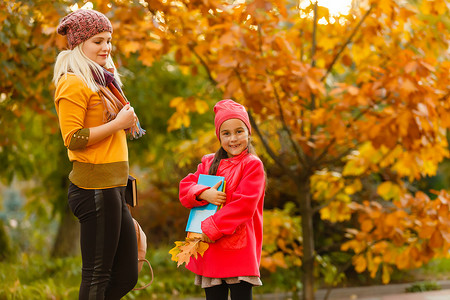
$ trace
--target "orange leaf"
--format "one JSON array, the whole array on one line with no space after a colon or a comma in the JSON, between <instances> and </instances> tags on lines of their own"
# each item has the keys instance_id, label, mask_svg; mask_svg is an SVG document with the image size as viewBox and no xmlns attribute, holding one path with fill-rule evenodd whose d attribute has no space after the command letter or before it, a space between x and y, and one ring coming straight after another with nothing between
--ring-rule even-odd
<instances>
[{"instance_id":1,"label":"orange leaf","mask_svg":"<svg viewBox=\"0 0 450 300\"><path fill-rule=\"evenodd\" d=\"M433 232L433 233L430 239L429 244L431 248L438 248L442 247L443 243L443 240L441 232L437 229Z\"/></svg>"},{"instance_id":2,"label":"orange leaf","mask_svg":"<svg viewBox=\"0 0 450 300\"><path fill-rule=\"evenodd\" d=\"M364 220L361 224L361 230L365 232L370 232L373 227L373 223L371 219L368 219Z\"/></svg>"},{"instance_id":3,"label":"orange leaf","mask_svg":"<svg viewBox=\"0 0 450 300\"><path fill-rule=\"evenodd\" d=\"M177 261L177 268L184 263L187 264L189 263L191 257L193 256L197 258L199 253L202 257L205 252L209 247L209 244L204 242L198 237L192 238L187 237L185 241L181 242L175 242L176 246L169 251L170 254L172 254L172 260Z\"/></svg>"}]
</instances>

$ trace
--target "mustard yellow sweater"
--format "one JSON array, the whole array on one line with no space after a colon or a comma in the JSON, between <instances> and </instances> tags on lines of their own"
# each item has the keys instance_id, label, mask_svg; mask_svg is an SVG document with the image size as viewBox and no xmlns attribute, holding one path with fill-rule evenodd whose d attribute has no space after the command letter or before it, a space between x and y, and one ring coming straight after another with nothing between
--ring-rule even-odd
<instances>
[{"instance_id":1,"label":"mustard yellow sweater","mask_svg":"<svg viewBox=\"0 0 450 300\"><path fill-rule=\"evenodd\" d=\"M85 83L77 76L73 74L67 74L67 76L62 76L57 85L55 96L55 104L64 144L68 149L68 157L73 163L73 168L69 176L70 181L79 187L87 189L95 189L108 188L126 185L129 171L128 156L128 151L125 131L121 130L95 144L87 146L89 140L90 128L99 126L105 123L104 118L104 108L102 100L98 94L89 89Z\"/></svg>"}]
</instances>

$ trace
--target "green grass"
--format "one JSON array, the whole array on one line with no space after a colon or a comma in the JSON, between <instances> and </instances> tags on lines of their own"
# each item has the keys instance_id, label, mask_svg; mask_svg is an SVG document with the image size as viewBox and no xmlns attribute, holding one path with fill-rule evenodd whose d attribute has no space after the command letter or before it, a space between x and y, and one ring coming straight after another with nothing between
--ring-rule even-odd
<instances>
[{"instance_id":1,"label":"green grass","mask_svg":"<svg viewBox=\"0 0 450 300\"><path fill-rule=\"evenodd\" d=\"M439 258L432 260L427 264L420 268L409 272L413 276L415 280L420 281L424 281L445 280L450 277L450 258Z\"/></svg>"},{"instance_id":2,"label":"green grass","mask_svg":"<svg viewBox=\"0 0 450 300\"><path fill-rule=\"evenodd\" d=\"M77 258L55 259L50 260L39 257L29 257L23 254L17 263L0 263L0 299L4 300L15 299L76 299L81 275L80 273L81 259Z\"/></svg>"},{"instance_id":3,"label":"green grass","mask_svg":"<svg viewBox=\"0 0 450 300\"><path fill-rule=\"evenodd\" d=\"M418 282L420 283L416 283L409 287L404 290L409 293L413 293L429 291L440 290L441 288L442 287L438 284L434 282Z\"/></svg>"},{"instance_id":4,"label":"green grass","mask_svg":"<svg viewBox=\"0 0 450 300\"><path fill-rule=\"evenodd\" d=\"M77 257L53 259L45 258L41 256L28 256L24 254L14 262L0 262L0 300L41 300L46 299L61 300L77 299L79 286L81 279L81 258ZM170 261L169 247L158 249L148 249L147 258L151 263L154 273L154 280L152 285L143 290L130 292L124 299L154 299L161 300L188 297L201 297L205 294L202 289L194 285L194 275L183 266L177 268L176 262ZM253 290L255 294L291 291L299 288L299 275L296 270L280 270L274 273L263 272L262 280L264 285ZM151 281L150 271L145 264L139 278L138 285L142 285Z\"/></svg>"},{"instance_id":5,"label":"green grass","mask_svg":"<svg viewBox=\"0 0 450 300\"><path fill-rule=\"evenodd\" d=\"M0 299L10 300L57 299L77 299L79 286L81 279L81 257L54 259L46 259L40 256L30 257L23 255L17 262L0 263ZM202 295L202 290L193 284L194 276L183 267L177 268L175 262L171 261L167 249L152 250L148 249L147 258L151 263L155 274L153 284L146 289L129 293L124 299L170 299L174 296L184 295L197 296ZM139 278L138 285L142 285L151 281L151 274L148 267L144 266Z\"/></svg>"},{"instance_id":6,"label":"green grass","mask_svg":"<svg viewBox=\"0 0 450 300\"><path fill-rule=\"evenodd\" d=\"M0 300L40 300L44 299L61 300L77 299L78 291L81 278L81 257L51 259L40 256L28 256L24 254L14 262L0 262ZM158 249L147 249L147 259L151 262L154 272L154 280L151 286L143 290L130 292L124 299L149 299L162 300L187 297L203 297L203 289L194 285L194 275L183 266L177 268L176 262L171 261L168 253L170 246ZM254 294L261 294L281 292L291 292L301 289L301 276L298 269L292 270L278 269L274 274L263 270L262 275L263 286L254 289ZM437 288L432 281L447 278L450 274L450 259L435 259L421 269L413 271L412 279L416 281L424 281L423 285L411 286L411 292ZM151 280L150 271L145 265L140 275L138 285L145 284Z\"/></svg>"}]
</instances>

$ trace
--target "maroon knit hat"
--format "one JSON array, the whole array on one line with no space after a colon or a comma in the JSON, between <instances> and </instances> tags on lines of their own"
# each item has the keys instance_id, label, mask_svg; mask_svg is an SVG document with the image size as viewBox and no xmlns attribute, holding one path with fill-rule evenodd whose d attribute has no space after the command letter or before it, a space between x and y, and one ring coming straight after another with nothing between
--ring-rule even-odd
<instances>
[{"instance_id":1,"label":"maroon knit hat","mask_svg":"<svg viewBox=\"0 0 450 300\"><path fill-rule=\"evenodd\" d=\"M74 49L79 44L87 40L96 34L107 31L112 33L113 31L112 26L107 17L98 11L87 9L79 9L62 18L56 32L62 35L67 35L68 43L70 49Z\"/></svg>"},{"instance_id":2,"label":"maroon knit hat","mask_svg":"<svg viewBox=\"0 0 450 300\"><path fill-rule=\"evenodd\" d=\"M215 117L214 124L215 122L215 128L217 139L218 137L220 141L220 127L225 120L234 119L239 119L244 122L248 129L251 135L251 126L248 114L244 106L230 99L225 99L225 100L218 101L214 107Z\"/></svg>"}]
</instances>

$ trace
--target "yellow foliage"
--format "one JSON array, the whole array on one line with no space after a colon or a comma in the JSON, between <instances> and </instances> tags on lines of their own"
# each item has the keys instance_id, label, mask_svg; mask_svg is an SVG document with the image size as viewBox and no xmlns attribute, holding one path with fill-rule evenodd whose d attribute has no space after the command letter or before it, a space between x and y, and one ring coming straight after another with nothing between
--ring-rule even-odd
<instances>
[{"instance_id":1,"label":"yellow foliage","mask_svg":"<svg viewBox=\"0 0 450 300\"><path fill-rule=\"evenodd\" d=\"M368 219L364 220L361 224L361 230L364 232L370 232L374 226L373 221L371 219Z\"/></svg>"},{"instance_id":2,"label":"yellow foliage","mask_svg":"<svg viewBox=\"0 0 450 300\"><path fill-rule=\"evenodd\" d=\"M367 261L364 257L363 255L357 255L353 257L353 263L355 267L355 270L359 273L361 273L366 270L367 266Z\"/></svg>"},{"instance_id":3,"label":"yellow foliage","mask_svg":"<svg viewBox=\"0 0 450 300\"><path fill-rule=\"evenodd\" d=\"M359 191L362 187L360 180L350 180L346 182L343 176L336 172L330 172L326 170L316 172L311 178L311 190L314 200L320 202L329 203L325 207L320 210L320 215L323 220L328 220L332 222L342 222L350 219L352 211L348 205L352 199L349 196Z\"/></svg>"},{"instance_id":4,"label":"yellow foliage","mask_svg":"<svg viewBox=\"0 0 450 300\"><path fill-rule=\"evenodd\" d=\"M390 181L385 181L379 185L377 189L377 193L386 201L391 200L395 200L393 201L399 200L401 195L401 191L400 187L396 184Z\"/></svg>"},{"instance_id":5,"label":"yellow foliage","mask_svg":"<svg viewBox=\"0 0 450 300\"><path fill-rule=\"evenodd\" d=\"M432 202L426 194L419 192L414 196L407 194L401 194L400 200L396 202L396 206L381 206L375 202L366 202L362 204L354 204L350 207L359 215L360 230L356 229L349 230L346 236L350 239L341 246L342 251L352 250L355 254L353 262L355 269L359 272L367 270L373 278L381 268L382 283L388 283L394 266L399 269L406 269L417 268L429 261L432 257L445 256L450 248L450 225L448 205L450 197L448 193L444 191L436 192L437 198ZM384 193L389 193L392 187L390 183L379 189Z\"/></svg>"},{"instance_id":6,"label":"yellow foliage","mask_svg":"<svg viewBox=\"0 0 450 300\"><path fill-rule=\"evenodd\" d=\"M302 241L300 223L300 219L297 217L292 217L290 212L293 207L292 203L290 203L282 210L277 209L264 211L263 249L261 257L261 266L266 269L272 272L275 272L277 267L283 268L298 267L302 265L301 258L303 254L302 247Z\"/></svg>"},{"instance_id":7,"label":"yellow foliage","mask_svg":"<svg viewBox=\"0 0 450 300\"><path fill-rule=\"evenodd\" d=\"M382 280L383 284L388 284L390 281L390 275L392 272L393 271L392 268L385 264L383 264L382 271Z\"/></svg>"},{"instance_id":8,"label":"yellow foliage","mask_svg":"<svg viewBox=\"0 0 450 300\"><path fill-rule=\"evenodd\" d=\"M170 102L170 107L177 109L168 121L168 131L176 130L182 127L189 127L191 123L190 114L195 113L204 114L210 109L206 101L197 98L191 97L186 98L180 97L174 97Z\"/></svg>"},{"instance_id":9,"label":"yellow foliage","mask_svg":"<svg viewBox=\"0 0 450 300\"><path fill-rule=\"evenodd\" d=\"M177 268L184 263L187 265L190 261L191 257L197 258L199 254L203 256L205 252L209 247L209 243L203 242L199 237L191 238L187 237L184 241L175 241L175 247L170 250L168 254L171 254L171 260L177 262Z\"/></svg>"},{"instance_id":10,"label":"yellow foliage","mask_svg":"<svg viewBox=\"0 0 450 300\"><path fill-rule=\"evenodd\" d=\"M442 255L450 246L448 195L443 191L433 202L424 194L409 195L401 184L404 177L411 181L436 174L438 163L449 156L446 133L450 127L448 88L449 84L448 21L449 11L448 0L420 0L417 7L388 0L369 0L373 7L366 16L367 7L362 5L347 16L336 17L334 23L325 8L319 7L320 24L311 27L312 4L303 10L282 0L273 2L257 1L246 4L231 4L227 1L209 0L205 2L148 0L130 5L125 1L102 1L95 2L96 7L109 15L114 27L115 52L122 59L116 60L126 67L126 58L135 52L143 64L149 66L163 56L172 57L179 65L179 70L186 75L206 74L206 78L215 85L215 90L246 105L256 118L258 124L273 124L284 118L284 124L279 123L268 131L271 138L285 124L298 150L312 166L300 161L288 166L299 166L294 172L312 171L325 167L345 165L338 173L327 170L316 172L311 178L311 194L317 205L326 205L320 212L322 218L335 222L347 220L353 213L358 216L359 228L348 232L349 240L340 249L357 253L354 261L359 271L369 271L372 277L379 270L382 258L382 281L388 283L392 265L408 268L427 261L433 256ZM41 87L15 85L24 78L50 77L55 48L64 49L66 43L54 30L64 10L50 1L40 1L38 6L7 0L8 9L0 10L0 25L6 46L0 52L3 61L10 62L0 75L1 90L28 104L31 98L37 101L36 107L42 107L46 98L39 94ZM265 249L262 261L267 268L298 265L302 250L299 223L276 211L265 220L274 226L264 229ZM169 104L175 111L168 121L168 131L191 126L192 115L211 112L203 96L212 92L207 88L190 97L175 97ZM393 200L395 205L381 206L371 202L350 204L350 198L362 189L361 181L348 178L363 177L379 172L386 181L378 186L377 193L385 201ZM196 140L176 145L181 152L180 165L187 164L191 158L209 152L215 138L212 128L201 128ZM268 142L290 164L291 158L283 142L274 138ZM172 258L181 255L186 261L194 244L189 242L184 248L171 250ZM20 104L7 98L5 110L20 116L22 110ZM27 55L11 49L31 49ZM341 49L350 36L350 44ZM317 34L313 36L312 28L316 28ZM387 244L376 244L385 239ZM26 64L35 68L22 68ZM293 249L294 256L286 249ZM317 160L323 152L323 160Z\"/></svg>"},{"instance_id":11,"label":"yellow foliage","mask_svg":"<svg viewBox=\"0 0 450 300\"><path fill-rule=\"evenodd\" d=\"M330 203L327 207L322 208L320 211L321 218L324 220L328 220L332 222L342 222L350 219L352 211L351 210L346 202L341 202L335 201Z\"/></svg>"}]
</instances>

